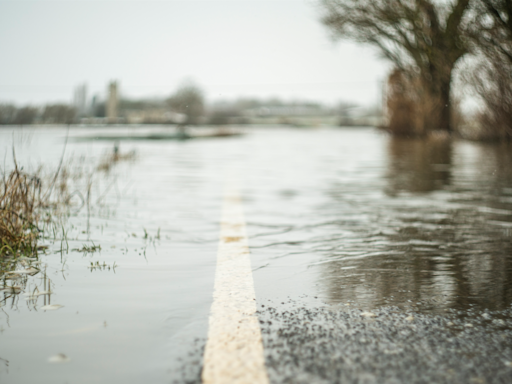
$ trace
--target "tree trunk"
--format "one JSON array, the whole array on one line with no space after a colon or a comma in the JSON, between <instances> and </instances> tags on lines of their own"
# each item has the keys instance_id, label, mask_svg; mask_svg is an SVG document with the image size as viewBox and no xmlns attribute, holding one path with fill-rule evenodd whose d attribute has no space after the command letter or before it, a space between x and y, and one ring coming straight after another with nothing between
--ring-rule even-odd
<instances>
[{"instance_id":1,"label":"tree trunk","mask_svg":"<svg viewBox=\"0 0 512 384\"><path fill-rule=\"evenodd\" d=\"M452 122L452 106L450 92L451 94L451 80L442 85L440 97L440 109L441 107L440 114L439 129L450 133L453 131Z\"/></svg>"},{"instance_id":2,"label":"tree trunk","mask_svg":"<svg viewBox=\"0 0 512 384\"><path fill-rule=\"evenodd\" d=\"M452 112L452 107L450 98L451 88L451 68L450 70L440 74L429 75L429 79L424 79L424 95L421 106L425 124L424 129L425 133L438 130L450 133L452 132L451 116Z\"/></svg>"}]
</instances>

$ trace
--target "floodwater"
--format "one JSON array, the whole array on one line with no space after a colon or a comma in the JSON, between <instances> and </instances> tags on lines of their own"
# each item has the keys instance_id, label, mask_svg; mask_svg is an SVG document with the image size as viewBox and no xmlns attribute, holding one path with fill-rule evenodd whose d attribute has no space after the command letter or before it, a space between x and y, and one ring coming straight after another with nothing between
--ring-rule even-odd
<instances>
[{"instance_id":1,"label":"floodwater","mask_svg":"<svg viewBox=\"0 0 512 384\"><path fill-rule=\"evenodd\" d=\"M200 362L197 353L205 339L212 296L223 189L228 178L236 178L243 200L258 304L271 301L275 307L292 299L305 306L346 305L369 310L392 305L425 314L508 310L512 302L512 146L459 141L394 139L372 128L341 128L302 129L274 128L247 128L243 136L182 141L141 139L120 142L120 153L136 152L135 159L115 164L108 173L96 171L91 178L90 205L83 204L77 197L62 233L41 242L50 247L39 259L41 272L27 279L20 294L4 294L0 309L0 382L5 383L168 382L197 373ZM16 151L17 162L32 170L41 164L55 170L65 146L64 164L71 169L93 169L105 153L113 151L114 141L76 140L78 136L103 134L105 129L72 128L65 147L66 128L0 129L0 151L7 170L12 166L12 146ZM41 292L50 284L52 295L26 296L37 287ZM80 248L100 245L102 249L83 253ZM119 127L113 130L128 136L133 129ZM76 188L83 192L88 186L77 181ZM42 309L47 304L63 306L57 309Z\"/></svg>"}]
</instances>

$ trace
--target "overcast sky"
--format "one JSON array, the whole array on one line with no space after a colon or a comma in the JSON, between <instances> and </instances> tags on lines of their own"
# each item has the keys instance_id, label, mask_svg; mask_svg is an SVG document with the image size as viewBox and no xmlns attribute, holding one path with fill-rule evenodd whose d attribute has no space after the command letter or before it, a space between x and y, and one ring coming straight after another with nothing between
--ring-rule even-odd
<instances>
[{"instance_id":1,"label":"overcast sky","mask_svg":"<svg viewBox=\"0 0 512 384\"><path fill-rule=\"evenodd\" d=\"M37 0L0 0L0 102L10 101L19 104L70 101L74 86L86 82L90 95L97 94L104 97L108 80L117 79L124 95L131 97L169 96L185 79L192 79L203 88L209 100L230 99L240 96L270 97L275 96L285 99L305 99L333 103L341 100L370 105L379 103L381 84L389 68L388 64L379 58L372 49L345 42L332 42L326 29L321 25L314 0L287 0L180 1L64 0L59 1Z\"/></svg>"}]
</instances>

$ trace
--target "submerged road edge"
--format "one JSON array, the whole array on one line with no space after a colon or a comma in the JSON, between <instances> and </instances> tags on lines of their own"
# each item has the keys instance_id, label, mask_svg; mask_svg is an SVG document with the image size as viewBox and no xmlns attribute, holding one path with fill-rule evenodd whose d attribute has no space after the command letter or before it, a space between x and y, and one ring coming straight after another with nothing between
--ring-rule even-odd
<instances>
[{"instance_id":1,"label":"submerged road edge","mask_svg":"<svg viewBox=\"0 0 512 384\"><path fill-rule=\"evenodd\" d=\"M241 198L237 186L233 183L229 183L225 190L215 277L213 299L209 320L208 338L206 343L203 362L202 381L206 384L224 384L239 383L269 384L263 352L262 336L256 312L257 308L250 259L250 255Z\"/></svg>"}]
</instances>

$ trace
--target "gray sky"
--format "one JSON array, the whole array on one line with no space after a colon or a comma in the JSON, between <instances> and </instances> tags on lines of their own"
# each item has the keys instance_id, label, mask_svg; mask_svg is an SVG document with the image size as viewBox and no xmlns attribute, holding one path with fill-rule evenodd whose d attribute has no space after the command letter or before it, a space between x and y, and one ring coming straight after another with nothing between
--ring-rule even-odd
<instances>
[{"instance_id":1,"label":"gray sky","mask_svg":"<svg viewBox=\"0 0 512 384\"><path fill-rule=\"evenodd\" d=\"M112 79L119 80L123 94L131 97L168 96L186 79L191 79L203 88L209 100L242 96L270 97L275 96L287 99L306 99L332 103L342 100L370 105L380 101L380 85L390 66L378 58L373 50L344 42L331 42L328 31L318 21L318 13L313 0L300 0L172 1L73 0L51 1L0 0L0 45L1 49L0 102L11 101L19 104L70 101L74 86L84 82L88 84L89 94L105 95L107 82Z\"/></svg>"}]
</instances>

